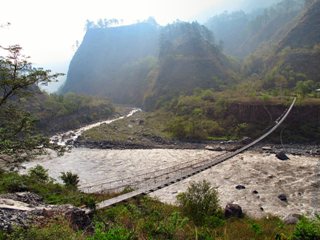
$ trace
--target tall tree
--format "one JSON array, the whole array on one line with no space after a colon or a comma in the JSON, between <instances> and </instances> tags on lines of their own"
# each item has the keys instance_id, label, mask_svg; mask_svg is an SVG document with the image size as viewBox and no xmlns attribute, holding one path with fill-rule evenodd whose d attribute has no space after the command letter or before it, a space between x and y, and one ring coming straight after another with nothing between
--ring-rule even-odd
<instances>
[{"instance_id":1,"label":"tall tree","mask_svg":"<svg viewBox=\"0 0 320 240\"><path fill-rule=\"evenodd\" d=\"M34 68L28 60L30 58L21 54L22 48L18 45L13 45L8 47L1 47L1 49L9 55L5 56L0 56L0 153L3 153L18 156L28 156L33 153L37 153L43 149L43 147L49 146L49 140L41 135L37 134L34 128L34 124L35 120L31 114L21 107L23 101L26 101L40 91L37 84L46 84L57 79L61 74L51 74L49 70L44 70L41 68Z\"/></svg>"}]
</instances>

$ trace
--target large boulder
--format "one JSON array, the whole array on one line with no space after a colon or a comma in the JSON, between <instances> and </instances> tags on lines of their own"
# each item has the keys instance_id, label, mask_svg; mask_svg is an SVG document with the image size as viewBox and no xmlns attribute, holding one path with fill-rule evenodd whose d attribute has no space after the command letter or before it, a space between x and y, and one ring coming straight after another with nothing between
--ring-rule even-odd
<instances>
[{"instance_id":1,"label":"large boulder","mask_svg":"<svg viewBox=\"0 0 320 240\"><path fill-rule=\"evenodd\" d=\"M286 202L288 201L287 196L284 194L279 194L278 197L281 201Z\"/></svg>"},{"instance_id":2,"label":"large boulder","mask_svg":"<svg viewBox=\"0 0 320 240\"><path fill-rule=\"evenodd\" d=\"M225 217L227 218L234 217L241 218L243 215L242 209L240 205L236 204L235 204L230 203L226 205L224 212Z\"/></svg>"},{"instance_id":3,"label":"large boulder","mask_svg":"<svg viewBox=\"0 0 320 240\"><path fill-rule=\"evenodd\" d=\"M297 224L297 222L303 217L299 214L290 214L286 216L283 220L285 224L289 225L293 225Z\"/></svg>"},{"instance_id":4,"label":"large boulder","mask_svg":"<svg viewBox=\"0 0 320 240\"><path fill-rule=\"evenodd\" d=\"M243 185L237 185L235 188L238 190L242 190L247 188Z\"/></svg>"},{"instance_id":5,"label":"large boulder","mask_svg":"<svg viewBox=\"0 0 320 240\"><path fill-rule=\"evenodd\" d=\"M284 151L281 151L277 153L276 156L279 160L286 161L284 160L289 160L289 158L285 153Z\"/></svg>"}]
</instances>

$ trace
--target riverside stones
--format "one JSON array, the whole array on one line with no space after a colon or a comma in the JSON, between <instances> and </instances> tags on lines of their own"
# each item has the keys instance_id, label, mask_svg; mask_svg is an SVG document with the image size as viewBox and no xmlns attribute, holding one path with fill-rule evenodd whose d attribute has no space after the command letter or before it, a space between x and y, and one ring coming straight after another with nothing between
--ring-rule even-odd
<instances>
[{"instance_id":1,"label":"riverside stones","mask_svg":"<svg viewBox=\"0 0 320 240\"><path fill-rule=\"evenodd\" d=\"M284 160L289 160L289 158L285 153L284 151L281 151L277 153L276 156L279 160L286 161Z\"/></svg>"},{"instance_id":2,"label":"riverside stones","mask_svg":"<svg viewBox=\"0 0 320 240\"><path fill-rule=\"evenodd\" d=\"M238 185L235 187L237 190L241 190L246 189L246 187L242 185Z\"/></svg>"},{"instance_id":3,"label":"riverside stones","mask_svg":"<svg viewBox=\"0 0 320 240\"><path fill-rule=\"evenodd\" d=\"M287 199L287 196L284 194L280 194L279 196L278 194L278 198L282 201L285 202L289 201Z\"/></svg>"},{"instance_id":4,"label":"riverside stones","mask_svg":"<svg viewBox=\"0 0 320 240\"><path fill-rule=\"evenodd\" d=\"M226 205L224 212L225 217L227 218L234 217L241 218L243 215L242 209L240 205L236 204L235 204L230 203Z\"/></svg>"},{"instance_id":5,"label":"riverside stones","mask_svg":"<svg viewBox=\"0 0 320 240\"><path fill-rule=\"evenodd\" d=\"M15 227L21 227L26 228L33 224L37 224L45 218L49 219L55 216L62 216L66 218L70 223L72 227L76 230L83 229L88 229L91 225L91 216L88 215L85 210L75 207L71 205L48 205L43 203L41 197L36 194L28 192L24 192L22 193L13 193L0 195L0 230L11 231Z\"/></svg>"}]
</instances>

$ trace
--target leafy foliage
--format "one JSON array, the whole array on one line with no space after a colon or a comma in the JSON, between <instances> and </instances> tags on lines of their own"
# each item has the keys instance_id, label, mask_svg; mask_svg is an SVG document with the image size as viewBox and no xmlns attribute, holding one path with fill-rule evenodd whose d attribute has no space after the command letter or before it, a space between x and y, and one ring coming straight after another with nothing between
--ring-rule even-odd
<instances>
[{"instance_id":1,"label":"leafy foliage","mask_svg":"<svg viewBox=\"0 0 320 240\"><path fill-rule=\"evenodd\" d=\"M0 138L0 152L11 155L15 154L21 156L21 153L25 153L30 154L32 151L39 150L38 152L45 146L49 145L47 139L36 133L34 126L35 121L32 115L19 107L21 100L34 95L38 90L37 84L45 84L54 80L61 74L50 74L50 70L44 70L40 68L34 68L28 60L28 58L22 55L21 52L22 48L18 45L14 45L7 48L1 48L8 52L8 56L6 57L1 56L0 59Z\"/></svg>"},{"instance_id":2,"label":"leafy foliage","mask_svg":"<svg viewBox=\"0 0 320 240\"><path fill-rule=\"evenodd\" d=\"M133 233L125 228L119 226L111 228L106 231L103 230L103 228L102 224L97 224L95 227L95 233L86 240L129 240L134 239L133 237Z\"/></svg>"},{"instance_id":3,"label":"leafy foliage","mask_svg":"<svg viewBox=\"0 0 320 240\"><path fill-rule=\"evenodd\" d=\"M183 212L190 218L194 220L195 223L200 224L205 222L206 217L208 217L219 214L220 209L219 204L218 195L215 189L211 187L210 183L205 180L201 182L196 183L192 182L185 193L180 193L177 197L178 202L181 207Z\"/></svg>"},{"instance_id":4,"label":"leafy foliage","mask_svg":"<svg viewBox=\"0 0 320 240\"><path fill-rule=\"evenodd\" d=\"M31 178L36 179L42 182L48 182L49 179L48 170L44 169L41 165L36 165L35 167L30 169L28 173Z\"/></svg>"},{"instance_id":5,"label":"leafy foliage","mask_svg":"<svg viewBox=\"0 0 320 240\"><path fill-rule=\"evenodd\" d=\"M320 216L318 215L315 219L311 220L306 218L303 218L299 221L293 234L293 240L311 240L320 239Z\"/></svg>"},{"instance_id":6,"label":"leafy foliage","mask_svg":"<svg viewBox=\"0 0 320 240\"><path fill-rule=\"evenodd\" d=\"M43 94L37 98L36 98L28 105L26 107L31 109L38 120L36 123L37 128L42 132L47 134L50 133L52 134L61 131L79 128L83 125L89 123L110 117L114 113L115 109L110 100L103 98L75 94L73 93L68 93L63 95L50 94L52 95Z\"/></svg>"},{"instance_id":7,"label":"leafy foliage","mask_svg":"<svg viewBox=\"0 0 320 240\"><path fill-rule=\"evenodd\" d=\"M0 173L0 193L29 191L34 192L38 194L44 198L44 201L50 204L63 204L68 203L76 205L76 206L85 205L93 207L94 206L94 202L91 196L80 192L73 188L67 187L57 183L52 179L48 178L47 170L42 167L38 165L30 169L26 175L20 175L15 172L6 172Z\"/></svg>"},{"instance_id":8,"label":"leafy foliage","mask_svg":"<svg viewBox=\"0 0 320 240\"><path fill-rule=\"evenodd\" d=\"M63 181L67 188L68 187L77 188L79 181L79 176L76 174L71 173L73 172L62 172L60 177Z\"/></svg>"}]
</instances>

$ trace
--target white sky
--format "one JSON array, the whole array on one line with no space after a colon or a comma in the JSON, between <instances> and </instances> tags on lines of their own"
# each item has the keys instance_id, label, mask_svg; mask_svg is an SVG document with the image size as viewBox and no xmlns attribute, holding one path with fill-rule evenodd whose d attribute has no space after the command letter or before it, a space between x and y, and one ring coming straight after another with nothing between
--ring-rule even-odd
<instances>
[{"instance_id":1,"label":"white sky","mask_svg":"<svg viewBox=\"0 0 320 240\"><path fill-rule=\"evenodd\" d=\"M132 23L137 21L146 19L150 16L155 17L156 21L162 25L172 22L177 19L188 21L195 20L202 14L212 10L212 15L218 12L226 9L235 10L253 0L146 0L116 0L112 1L108 0L1 0L1 6L0 25L10 21L10 27L4 28L0 28L0 45L5 46L15 44L20 44L23 48L25 54L31 56L31 60L34 64L56 71L67 73L68 65L74 53L73 46L77 40L81 42L84 34L84 27L86 19L92 20L96 20L100 18L113 18L122 19L127 23ZM270 2L267 0L254 0L255 3L259 2L263 3Z\"/></svg>"}]
</instances>

